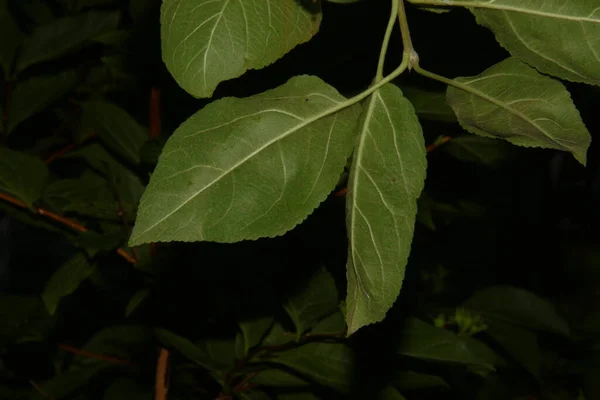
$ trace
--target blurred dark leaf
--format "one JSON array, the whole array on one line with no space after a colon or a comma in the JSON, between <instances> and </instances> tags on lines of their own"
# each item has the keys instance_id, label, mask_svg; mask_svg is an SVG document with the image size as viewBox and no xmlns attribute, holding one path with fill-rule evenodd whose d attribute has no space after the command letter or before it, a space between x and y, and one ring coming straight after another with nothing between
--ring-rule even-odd
<instances>
[{"instance_id":1,"label":"blurred dark leaf","mask_svg":"<svg viewBox=\"0 0 600 400\"><path fill-rule=\"evenodd\" d=\"M437 387L450 388L447 382L439 376L409 371L402 371L404 372L399 372L394 380L394 385L401 389L408 390Z\"/></svg>"},{"instance_id":2,"label":"blurred dark leaf","mask_svg":"<svg viewBox=\"0 0 600 400\"><path fill-rule=\"evenodd\" d=\"M239 324L243 340L243 354L247 355L249 350L260 343L273 324L274 322L273 317L259 317L257 318L241 321Z\"/></svg>"},{"instance_id":3,"label":"blurred dark leaf","mask_svg":"<svg viewBox=\"0 0 600 400\"><path fill-rule=\"evenodd\" d=\"M94 268L89 262L86 256L81 253L77 253L56 270L46 285L42 294L42 298L50 315L52 315L56 312L59 303L62 298L69 295L75 291L81 284L85 280L94 272Z\"/></svg>"},{"instance_id":4,"label":"blurred dark leaf","mask_svg":"<svg viewBox=\"0 0 600 400\"><path fill-rule=\"evenodd\" d=\"M446 95L444 91L438 92L430 91L410 86L401 86L402 93L413 105L419 118L430 120L449 122L456 122L456 117L454 112L450 106L446 103Z\"/></svg>"},{"instance_id":5,"label":"blurred dark leaf","mask_svg":"<svg viewBox=\"0 0 600 400\"><path fill-rule=\"evenodd\" d=\"M0 190L16 197L31 207L41 196L48 179L49 173L47 166L39 159L23 152L14 151L0 145Z\"/></svg>"},{"instance_id":6,"label":"blurred dark leaf","mask_svg":"<svg viewBox=\"0 0 600 400\"><path fill-rule=\"evenodd\" d=\"M2 38L2 43L0 46L0 67L4 74L5 80L8 81L11 76L13 62L17 51L23 40L24 35L23 35L12 14L8 8L8 0L0 0L0 38Z\"/></svg>"},{"instance_id":7,"label":"blurred dark leaf","mask_svg":"<svg viewBox=\"0 0 600 400\"><path fill-rule=\"evenodd\" d=\"M506 350L508 354L518 362L529 372L536 378L540 378L541 366L541 351L537 341L536 334L527 330L509 324L498 322L489 322L485 332L489 335Z\"/></svg>"},{"instance_id":8,"label":"blurred dark leaf","mask_svg":"<svg viewBox=\"0 0 600 400\"><path fill-rule=\"evenodd\" d=\"M516 152L516 148L507 142L500 140L472 135L464 135L451 139L444 147L451 155L460 160L492 166L496 165L500 162L514 156Z\"/></svg>"}]
</instances>

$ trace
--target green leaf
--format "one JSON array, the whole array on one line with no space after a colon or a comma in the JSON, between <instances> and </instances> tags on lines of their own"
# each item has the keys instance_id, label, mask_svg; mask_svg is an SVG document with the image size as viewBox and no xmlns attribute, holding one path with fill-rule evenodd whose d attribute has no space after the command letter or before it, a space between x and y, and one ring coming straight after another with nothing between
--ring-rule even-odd
<instances>
[{"instance_id":1,"label":"green leaf","mask_svg":"<svg viewBox=\"0 0 600 400\"><path fill-rule=\"evenodd\" d=\"M319 322L310 330L310 334L314 335L325 334L342 334L346 327L344 316L339 310L324 318Z\"/></svg>"},{"instance_id":2,"label":"green leaf","mask_svg":"<svg viewBox=\"0 0 600 400\"><path fill-rule=\"evenodd\" d=\"M12 94L10 112L8 116L8 133L10 133L22 122L42 111L69 92L75 86L77 79L76 71L68 70L58 74L35 76L25 81L17 83Z\"/></svg>"},{"instance_id":3,"label":"green leaf","mask_svg":"<svg viewBox=\"0 0 600 400\"><path fill-rule=\"evenodd\" d=\"M417 87L407 86L403 86L401 87L403 95L411 102L415 109L416 114L422 119L449 122L456 122L456 117L454 112L447 102L445 93L421 89Z\"/></svg>"},{"instance_id":4,"label":"green leaf","mask_svg":"<svg viewBox=\"0 0 600 400\"><path fill-rule=\"evenodd\" d=\"M480 136L501 138L519 146L549 148L571 152L578 161L585 165L587 150L590 144L591 138L564 85L558 81L540 74L535 70L515 58L509 58L488 69L478 76L457 78L454 80L467 87L468 91L449 86L447 92L448 102L454 110L461 125L467 130Z\"/></svg>"},{"instance_id":5,"label":"green leaf","mask_svg":"<svg viewBox=\"0 0 600 400\"><path fill-rule=\"evenodd\" d=\"M0 298L0 348L4 348L7 342L39 333L40 333L40 326L47 314L39 297L33 297L2 294Z\"/></svg>"},{"instance_id":6,"label":"green leaf","mask_svg":"<svg viewBox=\"0 0 600 400\"><path fill-rule=\"evenodd\" d=\"M284 387L286 388L306 386L310 384L303 379L295 375L280 369L269 369L258 372L252 379L252 383L262 386L275 387Z\"/></svg>"},{"instance_id":7,"label":"green leaf","mask_svg":"<svg viewBox=\"0 0 600 400\"><path fill-rule=\"evenodd\" d=\"M31 207L41 196L49 176L49 172L47 166L42 161L35 157L25 153L11 150L5 147L0 146L0 190L18 198Z\"/></svg>"},{"instance_id":8,"label":"green leaf","mask_svg":"<svg viewBox=\"0 0 600 400\"><path fill-rule=\"evenodd\" d=\"M402 389L411 390L436 387L451 388L446 381L438 376L409 371L404 371L397 374L393 384Z\"/></svg>"},{"instance_id":9,"label":"green leaf","mask_svg":"<svg viewBox=\"0 0 600 400\"><path fill-rule=\"evenodd\" d=\"M300 43L308 41L318 30L322 14L312 14L296 0L279 0L276 4L266 0L251 1L245 0L234 2L227 0L167 0L162 3L161 18L161 30L163 59L169 70L181 87L196 97L211 97L216 87L220 82L240 76L248 69L260 69L274 62Z\"/></svg>"},{"instance_id":10,"label":"green leaf","mask_svg":"<svg viewBox=\"0 0 600 400\"><path fill-rule=\"evenodd\" d=\"M284 304L284 308L292 320L296 328L297 340L306 331L314 326L319 320L335 311L339 306L339 301L338 294L334 279L328 271L324 268L320 268L311 278L304 288L287 300Z\"/></svg>"},{"instance_id":11,"label":"green leaf","mask_svg":"<svg viewBox=\"0 0 600 400\"><path fill-rule=\"evenodd\" d=\"M466 0L464 2L476 17L478 23L491 29L494 33L498 42L512 54L541 71L571 81L600 85L600 12L597 1L577 1L565 2L561 0L528 1L518 0ZM445 5L451 5L452 1L444 1Z\"/></svg>"},{"instance_id":12,"label":"green leaf","mask_svg":"<svg viewBox=\"0 0 600 400\"><path fill-rule=\"evenodd\" d=\"M147 288L136 291L130 299L126 307L125 316L127 317L136 310L143 301L150 295L150 290Z\"/></svg>"},{"instance_id":13,"label":"green leaf","mask_svg":"<svg viewBox=\"0 0 600 400\"><path fill-rule=\"evenodd\" d=\"M91 132L95 132L106 145L127 160L135 164L140 164L140 151L147 138L146 130L124 110L112 103L103 101L90 101L82 104L82 128Z\"/></svg>"},{"instance_id":14,"label":"green leaf","mask_svg":"<svg viewBox=\"0 0 600 400\"><path fill-rule=\"evenodd\" d=\"M8 7L8 0L0 0L0 36L2 39L2 44L0 47L0 67L3 71L5 80L8 80L11 76L13 62L17 51L23 40L23 34L12 15Z\"/></svg>"},{"instance_id":15,"label":"green leaf","mask_svg":"<svg viewBox=\"0 0 600 400\"><path fill-rule=\"evenodd\" d=\"M156 329L155 332L158 338L163 344L180 352L181 354L197 364L207 369L212 370L210 358L195 344L190 340L164 329Z\"/></svg>"},{"instance_id":16,"label":"green leaf","mask_svg":"<svg viewBox=\"0 0 600 400\"><path fill-rule=\"evenodd\" d=\"M334 343L315 342L308 343L296 348L278 353L275 356L271 361L285 365L321 384L330 387L343 393L348 393L352 386L354 356L351 350L346 344L340 343Z\"/></svg>"},{"instance_id":17,"label":"green leaf","mask_svg":"<svg viewBox=\"0 0 600 400\"><path fill-rule=\"evenodd\" d=\"M112 367L113 365L107 362L96 362L86 366L68 371L60 374L49 380L39 385L43 391L44 394L36 388L31 388L30 400L45 400L49 398L58 400L59 399L65 398L74 392L89 384L92 379L100 372L105 369Z\"/></svg>"},{"instance_id":18,"label":"green leaf","mask_svg":"<svg viewBox=\"0 0 600 400\"><path fill-rule=\"evenodd\" d=\"M400 342L397 348L397 354L431 361L457 363L473 367L479 367L491 371L495 370L495 364L499 361L499 357L488 347L483 343L471 337L465 336L459 336L447 330L435 327L415 318L409 318L400 338Z\"/></svg>"},{"instance_id":19,"label":"green leaf","mask_svg":"<svg viewBox=\"0 0 600 400\"><path fill-rule=\"evenodd\" d=\"M89 353L100 354L117 358L127 361L132 359L136 354L140 354L147 349L147 346L153 346L155 342L151 329L145 326L139 325L118 325L105 328L96 333L83 345L82 350ZM88 357L78 355L75 358L75 367L79 366L97 362L97 361Z\"/></svg>"},{"instance_id":20,"label":"green leaf","mask_svg":"<svg viewBox=\"0 0 600 400\"><path fill-rule=\"evenodd\" d=\"M245 99L227 98L216 101L194 115L178 128L167 143L140 203L138 215L130 241L131 245L153 242L176 241L204 241L229 242L281 235L291 229L309 215L326 197L334 187L352 150L357 107L350 107L332 115L322 117L323 113L336 108L344 99L336 90L316 77L298 76L277 88Z\"/></svg>"},{"instance_id":21,"label":"green leaf","mask_svg":"<svg viewBox=\"0 0 600 400\"><path fill-rule=\"evenodd\" d=\"M506 142L484 137L469 135L465 135L454 138L447 143L443 148L459 160L493 166L498 164L514 155L514 148Z\"/></svg>"},{"instance_id":22,"label":"green leaf","mask_svg":"<svg viewBox=\"0 0 600 400\"><path fill-rule=\"evenodd\" d=\"M377 398L380 400L406 400L406 398L394 387L390 385L388 385L381 390Z\"/></svg>"},{"instance_id":23,"label":"green leaf","mask_svg":"<svg viewBox=\"0 0 600 400\"><path fill-rule=\"evenodd\" d=\"M417 200L423 188L426 171L426 153L422 131L413 107L396 86L388 83L372 95L363 114L363 123L353 158L348 186L347 205L347 228L349 239L349 251L347 267L348 288L346 317L349 335L365 325L381 321L398 296L401 288L411 244L417 209Z\"/></svg>"},{"instance_id":24,"label":"green leaf","mask_svg":"<svg viewBox=\"0 0 600 400\"><path fill-rule=\"evenodd\" d=\"M536 334L516 326L511 325L499 322L488 322L485 332L493 338L498 344L504 348L509 355L522 365L525 369L538 379L540 377L541 367L541 351L537 341Z\"/></svg>"},{"instance_id":25,"label":"green leaf","mask_svg":"<svg viewBox=\"0 0 600 400\"><path fill-rule=\"evenodd\" d=\"M83 254L78 253L66 262L55 272L47 283L42 294L42 298L48 311L52 315L55 313L59 303L62 298L71 294L79 287L82 282L86 279L94 272L94 268Z\"/></svg>"},{"instance_id":26,"label":"green leaf","mask_svg":"<svg viewBox=\"0 0 600 400\"><path fill-rule=\"evenodd\" d=\"M147 400L152 398L152 392L145 387L144 388L131 379L121 378L111 384L104 394L104 400Z\"/></svg>"},{"instance_id":27,"label":"green leaf","mask_svg":"<svg viewBox=\"0 0 600 400\"><path fill-rule=\"evenodd\" d=\"M114 12L88 12L72 17L66 17L55 20L47 24L40 26L24 41L20 55L18 59L16 67L17 71L21 71L28 67L37 63L50 60L60 56L69 51L77 49L87 41L96 36L112 29L116 29L119 18L119 14Z\"/></svg>"},{"instance_id":28,"label":"green leaf","mask_svg":"<svg viewBox=\"0 0 600 400\"><path fill-rule=\"evenodd\" d=\"M55 19L53 13L47 0L20 0L13 3L19 10L19 11L37 25L44 24L48 23Z\"/></svg>"},{"instance_id":29,"label":"green leaf","mask_svg":"<svg viewBox=\"0 0 600 400\"><path fill-rule=\"evenodd\" d=\"M274 323L273 317L260 317L242 321L239 324L243 339L244 355L247 355L249 350L260 343Z\"/></svg>"},{"instance_id":30,"label":"green leaf","mask_svg":"<svg viewBox=\"0 0 600 400\"><path fill-rule=\"evenodd\" d=\"M477 292L464 303L464 307L479 313L487 320L503 322L531 329L547 331L569 336L570 332L568 324L557 312L552 304L528 291L510 286L494 286Z\"/></svg>"}]
</instances>

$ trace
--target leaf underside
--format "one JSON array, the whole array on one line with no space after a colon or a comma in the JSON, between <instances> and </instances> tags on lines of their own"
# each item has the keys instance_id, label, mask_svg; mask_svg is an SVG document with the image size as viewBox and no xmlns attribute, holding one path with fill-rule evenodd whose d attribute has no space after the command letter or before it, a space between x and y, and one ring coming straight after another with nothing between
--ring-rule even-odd
<instances>
[{"instance_id":1,"label":"leaf underside","mask_svg":"<svg viewBox=\"0 0 600 400\"><path fill-rule=\"evenodd\" d=\"M346 317L349 335L363 326L382 320L400 292L411 244L417 208L417 200L423 188L426 171L426 153L421 129L413 107L396 86L387 84L373 94L364 112L362 129L353 158L347 201L347 227L349 239L349 252L347 266L348 289Z\"/></svg>"},{"instance_id":2,"label":"leaf underside","mask_svg":"<svg viewBox=\"0 0 600 400\"><path fill-rule=\"evenodd\" d=\"M323 112L333 109L345 99L333 88L316 77L298 76L277 88L245 99L227 98L216 101L197 113L180 126L166 144L157 167L141 200L137 220L130 241L132 245L149 242L170 241L204 241L229 242L281 235L306 218L326 197L334 187L352 150L354 132L359 106L354 106L322 118Z\"/></svg>"}]
</instances>

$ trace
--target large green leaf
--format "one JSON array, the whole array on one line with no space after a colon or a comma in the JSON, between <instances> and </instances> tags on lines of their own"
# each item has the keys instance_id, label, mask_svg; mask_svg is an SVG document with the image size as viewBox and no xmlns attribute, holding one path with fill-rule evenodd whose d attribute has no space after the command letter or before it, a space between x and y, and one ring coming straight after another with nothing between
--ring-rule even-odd
<instances>
[{"instance_id":1,"label":"large green leaf","mask_svg":"<svg viewBox=\"0 0 600 400\"><path fill-rule=\"evenodd\" d=\"M18 72L34 64L44 61L50 60L72 50L76 49L90 39L102 33L116 28L119 20L119 14L111 12L89 12L72 17L64 17L38 27L24 42L16 66Z\"/></svg>"},{"instance_id":2,"label":"large green leaf","mask_svg":"<svg viewBox=\"0 0 600 400\"><path fill-rule=\"evenodd\" d=\"M103 101L90 101L82 104L82 129L96 133L107 146L119 154L127 160L135 164L139 164L140 160L140 151L147 138L146 130L124 110L112 103Z\"/></svg>"},{"instance_id":3,"label":"large green leaf","mask_svg":"<svg viewBox=\"0 0 600 400\"><path fill-rule=\"evenodd\" d=\"M578 161L585 165L587 150L591 141L590 135L583 123L580 116L563 84L556 80L542 75L516 58L511 57L491 67L478 76L456 78L456 80L467 87L469 91L449 86L447 93L448 102L454 110L461 125L470 132L487 137L501 138L519 146L549 148L571 152Z\"/></svg>"},{"instance_id":4,"label":"large green leaf","mask_svg":"<svg viewBox=\"0 0 600 400\"><path fill-rule=\"evenodd\" d=\"M456 363L474 367L478 367L493 371L499 358L492 350L483 343L473 338L466 336L459 336L447 330L435 327L415 318L409 318L399 338L399 344L396 351L402 355L432 361Z\"/></svg>"},{"instance_id":5,"label":"large green leaf","mask_svg":"<svg viewBox=\"0 0 600 400\"><path fill-rule=\"evenodd\" d=\"M25 81L16 83L11 99L11 105L8 117L8 133L15 129L17 125L41 111L59 99L72 89L75 85L77 80L77 75L75 71L69 70L57 74L36 76Z\"/></svg>"},{"instance_id":6,"label":"large green leaf","mask_svg":"<svg viewBox=\"0 0 600 400\"><path fill-rule=\"evenodd\" d=\"M352 149L357 108L351 107L323 118L323 113L336 108L344 99L336 90L316 77L298 76L277 88L245 99L227 98L216 101L194 115L179 127L167 143L140 203L138 215L130 241L134 245L150 242L179 241L202 241L231 242L268 236L272 237L285 233L307 217L326 197L335 186Z\"/></svg>"},{"instance_id":7,"label":"large green leaf","mask_svg":"<svg viewBox=\"0 0 600 400\"><path fill-rule=\"evenodd\" d=\"M0 190L18 198L30 206L41 197L42 192L47 182L49 174L47 166L39 159L31 155L21 152L11 150L5 147L0 146Z\"/></svg>"},{"instance_id":8,"label":"large green leaf","mask_svg":"<svg viewBox=\"0 0 600 400\"><path fill-rule=\"evenodd\" d=\"M600 10L598 1L593 0L566 1L562 0L466 0L460 2L469 7L476 17L478 22L492 30L500 44L514 56L518 57L543 72L573 81L600 85ZM445 5L451 5L452 1L439 1Z\"/></svg>"},{"instance_id":9,"label":"large green leaf","mask_svg":"<svg viewBox=\"0 0 600 400\"><path fill-rule=\"evenodd\" d=\"M43 292L42 297L48 311L52 316L55 313L59 303L62 298L74 292L80 285L87 278L94 272L94 268L89 262L85 255L78 253L66 262L55 272L47 283Z\"/></svg>"},{"instance_id":10,"label":"large green leaf","mask_svg":"<svg viewBox=\"0 0 600 400\"><path fill-rule=\"evenodd\" d=\"M247 69L259 69L271 64L297 45L307 41L317 32L321 19L321 14L312 14L304 8L299 0L278 0L276 4L269 0L165 0L162 5L161 20L161 29L163 57L168 69L180 85L191 94L197 97L211 97L216 86L222 81L241 76Z\"/></svg>"},{"instance_id":11,"label":"large green leaf","mask_svg":"<svg viewBox=\"0 0 600 400\"><path fill-rule=\"evenodd\" d=\"M311 328L322 318L330 314L338 308L339 304L338 294L334 280L331 274L324 268L320 268L301 291L292 296L284 303L284 307L294 323L298 339L307 330Z\"/></svg>"},{"instance_id":12,"label":"large green leaf","mask_svg":"<svg viewBox=\"0 0 600 400\"><path fill-rule=\"evenodd\" d=\"M23 39L23 34L13 17L8 8L8 0L0 0L0 38L2 38L2 44L0 47L0 68L3 72L6 81L11 75L12 66L15 55Z\"/></svg>"},{"instance_id":13,"label":"large green leaf","mask_svg":"<svg viewBox=\"0 0 600 400\"><path fill-rule=\"evenodd\" d=\"M353 159L348 186L347 205L347 228L349 239L349 251L347 267L348 287L346 320L349 334L368 324L381 321L396 299L400 291L410 250L417 208L417 200L423 188L426 171L426 153L422 131L413 107L396 86L388 83L372 95L363 114L363 123Z\"/></svg>"},{"instance_id":14,"label":"large green leaf","mask_svg":"<svg viewBox=\"0 0 600 400\"><path fill-rule=\"evenodd\" d=\"M476 293L464 303L464 307L480 313L484 318L508 323L527 328L552 332L568 336L570 332L568 324L557 312L553 305L547 301L526 290L508 286L495 286L483 290Z\"/></svg>"}]
</instances>

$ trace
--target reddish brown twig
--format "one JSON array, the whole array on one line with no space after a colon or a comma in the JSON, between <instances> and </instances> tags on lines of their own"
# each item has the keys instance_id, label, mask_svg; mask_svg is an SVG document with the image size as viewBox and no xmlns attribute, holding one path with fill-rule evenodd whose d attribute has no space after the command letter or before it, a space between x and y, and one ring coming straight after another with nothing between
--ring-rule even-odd
<instances>
[{"instance_id":1,"label":"reddish brown twig","mask_svg":"<svg viewBox=\"0 0 600 400\"><path fill-rule=\"evenodd\" d=\"M38 385L35 381L31 380L29 380L29 383L44 397L52 400L53 398Z\"/></svg>"},{"instance_id":2,"label":"reddish brown twig","mask_svg":"<svg viewBox=\"0 0 600 400\"><path fill-rule=\"evenodd\" d=\"M131 363L127 360L120 359L116 357L99 354L89 352L61 343L57 343L57 347L63 350L83 357L88 358L107 361L122 364L129 364Z\"/></svg>"},{"instance_id":3,"label":"reddish brown twig","mask_svg":"<svg viewBox=\"0 0 600 400\"><path fill-rule=\"evenodd\" d=\"M156 375L155 394L155 400L167 400L167 398L169 387L169 378L168 374L169 368L168 369L169 364L170 354L168 350L161 347L159 357L157 363Z\"/></svg>"},{"instance_id":4,"label":"reddish brown twig","mask_svg":"<svg viewBox=\"0 0 600 400\"><path fill-rule=\"evenodd\" d=\"M148 135L150 139L158 138L161 130L161 105L160 90L156 87L152 87L150 92L149 113L149 131Z\"/></svg>"},{"instance_id":5,"label":"reddish brown twig","mask_svg":"<svg viewBox=\"0 0 600 400\"><path fill-rule=\"evenodd\" d=\"M0 193L0 199L19 207L29 209L33 212L66 226L81 233L87 232L88 230L85 226L40 207L29 208L26 203L14 197L4 193ZM123 249L120 248L115 251L130 263L135 264L136 260Z\"/></svg>"}]
</instances>

